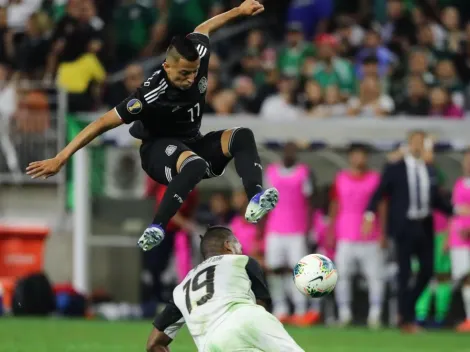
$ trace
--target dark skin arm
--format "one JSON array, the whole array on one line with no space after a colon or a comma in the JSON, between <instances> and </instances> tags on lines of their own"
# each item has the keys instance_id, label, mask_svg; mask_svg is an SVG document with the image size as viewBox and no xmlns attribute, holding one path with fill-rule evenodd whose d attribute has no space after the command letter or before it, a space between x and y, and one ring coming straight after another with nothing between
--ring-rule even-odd
<instances>
[{"instance_id":1,"label":"dark skin arm","mask_svg":"<svg viewBox=\"0 0 470 352\"><path fill-rule=\"evenodd\" d=\"M162 332L155 328L154 327L148 339L146 349L147 352L169 352L170 350L168 346L172 341L172 339L163 332Z\"/></svg>"}]
</instances>

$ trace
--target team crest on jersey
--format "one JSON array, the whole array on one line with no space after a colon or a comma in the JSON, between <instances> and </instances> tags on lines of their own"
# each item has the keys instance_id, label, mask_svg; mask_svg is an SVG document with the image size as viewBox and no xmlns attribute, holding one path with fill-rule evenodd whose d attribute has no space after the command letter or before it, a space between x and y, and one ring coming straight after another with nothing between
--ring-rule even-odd
<instances>
[{"instance_id":1,"label":"team crest on jersey","mask_svg":"<svg viewBox=\"0 0 470 352\"><path fill-rule=\"evenodd\" d=\"M202 77L198 84L198 87L201 94L205 93L207 89L208 83L207 79L206 77Z\"/></svg>"},{"instance_id":2,"label":"team crest on jersey","mask_svg":"<svg viewBox=\"0 0 470 352\"><path fill-rule=\"evenodd\" d=\"M168 155L166 156L170 156L176 151L177 147L174 145L168 145L166 148L165 153Z\"/></svg>"},{"instance_id":3,"label":"team crest on jersey","mask_svg":"<svg viewBox=\"0 0 470 352\"><path fill-rule=\"evenodd\" d=\"M140 100L136 99L131 99L127 104L127 110L132 114L137 114L141 112L142 110L142 106L143 106Z\"/></svg>"}]
</instances>

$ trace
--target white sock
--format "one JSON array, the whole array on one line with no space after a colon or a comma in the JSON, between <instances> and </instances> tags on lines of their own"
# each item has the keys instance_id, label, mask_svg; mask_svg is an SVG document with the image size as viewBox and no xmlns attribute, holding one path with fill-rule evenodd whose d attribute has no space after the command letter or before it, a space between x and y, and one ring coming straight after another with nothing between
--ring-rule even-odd
<instances>
[{"instance_id":1,"label":"white sock","mask_svg":"<svg viewBox=\"0 0 470 352\"><path fill-rule=\"evenodd\" d=\"M289 312L287 302L287 298L283 281L283 275L270 274L268 277L268 281L271 294L272 301L273 307L273 314L277 317L284 315L288 315Z\"/></svg>"},{"instance_id":2,"label":"white sock","mask_svg":"<svg viewBox=\"0 0 470 352\"><path fill-rule=\"evenodd\" d=\"M470 286L468 285L464 285L462 288L462 296L464 308L466 315L466 319L469 320L470 320Z\"/></svg>"},{"instance_id":3,"label":"white sock","mask_svg":"<svg viewBox=\"0 0 470 352\"><path fill-rule=\"evenodd\" d=\"M290 297L294 306L294 314L299 315L305 315L307 306L306 298L296 287L293 281L291 274L286 274L283 276L284 286L289 293L290 293Z\"/></svg>"},{"instance_id":4,"label":"white sock","mask_svg":"<svg viewBox=\"0 0 470 352\"><path fill-rule=\"evenodd\" d=\"M351 311L351 281L349 277L343 277L345 276L339 278L335 290L335 298L337 303L339 316L340 320L344 321L350 319L352 314Z\"/></svg>"},{"instance_id":5,"label":"white sock","mask_svg":"<svg viewBox=\"0 0 470 352\"><path fill-rule=\"evenodd\" d=\"M379 279L368 279L369 289L369 318L375 319L381 316L383 299L384 291L384 282Z\"/></svg>"}]
</instances>

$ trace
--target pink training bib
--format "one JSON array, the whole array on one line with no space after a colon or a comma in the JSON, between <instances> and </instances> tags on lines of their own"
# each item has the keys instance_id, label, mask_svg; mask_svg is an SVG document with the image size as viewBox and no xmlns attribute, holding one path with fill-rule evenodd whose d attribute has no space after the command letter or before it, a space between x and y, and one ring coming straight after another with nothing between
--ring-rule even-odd
<instances>
[{"instance_id":1,"label":"pink training bib","mask_svg":"<svg viewBox=\"0 0 470 352\"><path fill-rule=\"evenodd\" d=\"M470 229L470 216L454 216L450 223L450 233L449 244L451 248L458 247L466 246L470 246L470 240L463 239L461 235L461 231L465 229ZM464 178L462 177L457 180L454 186L452 197L452 199L454 206L465 205L470 206L470 178Z\"/></svg>"},{"instance_id":2,"label":"pink training bib","mask_svg":"<svg viewBox=\"0 0 470 352\"><path fill-rule=\"evenodd\" d=\"M309 208L308 200L309 196L306 191L311 187L310 173L308 168L305 164L300 164L288 169L278 164L270 164L267 169L266 174L269 185L278 189L279 193L279 201L276 207L270 213L267 221L266 228L267 234L272 233L283 235L302 234L307 231L307 219L312 214L308 214Z\"/></svg>"},{"instance_id":3,"label":"pink training bib","mask_svg":"<svg viewBox=\"0 0 470 352\"><path fill-rule=\"evenodd\" d=\"M322 211L316 210L313 216L313 221L312 221L314 233L317 236L314 239L318 245L319 251L320 253L325 255L331 259L334 259L335 255L335 250L330 248L327 249L326 241L327 233L328 235L329 223L327 217Z\"/></svg>"},{"instance_id":4,"label":"pink training bib","mask_svg":"<svg viewBox=\"0 0 470 352\"><path fill-rule=\"evenodd\" d=\"M338 203L338 214L336 220L336 233L338 240L351 241L375 241L379 238L380 232L377 219L372 232L366 237L362 235L361 227L362 227L364 213L372 196L379 184L380 180L380 175L376 172L370 171L360 177L355 177L347 170L343 170L337 175L335 183Z\"/></svg>"},{"instance_id":5,"label":"pink training bib","mask_svg":"<svg viewBox=\"0 0 470 352\"><path fill-rule=\"evenodd\" d=\"M433 213L433 217L434 229L437 235L439 233L446 232L448 229L449 223L448 219L446 215L439 211L434 211Z\"/></svg>"}]
</instances>

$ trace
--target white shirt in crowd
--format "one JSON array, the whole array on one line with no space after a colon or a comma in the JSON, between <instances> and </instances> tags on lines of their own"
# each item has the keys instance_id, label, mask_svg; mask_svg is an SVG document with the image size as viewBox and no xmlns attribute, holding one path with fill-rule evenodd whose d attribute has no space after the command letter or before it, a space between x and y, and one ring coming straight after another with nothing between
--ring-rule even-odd
<instances>
[{"instance_id":1,"label":"white shirt in crowd","mask_svg":"<svg viewBox=\"0 0 470 352\"><path fill-rule=\"evenodd\" d=\"M262 119L274 121L291 121L295 120L300 119L302 115L300 110L294 106L286 102L281 95L274 95L269 97L263 102L260 113Z\"/></svg>"},{"instance_id":2,"label":"white shirt in crowd","mask_svg":"<svg viewBox=\"0 0 470 352\"><path fill-rule=\"evenodd\" d=\"M429 215L431 210L431 205L430 192L431 182L425 162L421 159L417 159L411 155L406 155L405 160L409 191L409 201L408 218L414 220L423 218ZM419 195L419 201L418 198L418 193Z\"/></svg>"},{"instance_id":3,"label":"white shirt in crowd","mask_svg":"<svg viewBox=\"0 0 470 352\"><path fill-rule=\"evenodd\" d=\"M7 7L7 20L8 28L20 32L24 31L27 22L31 15L39 10L42 4L42 0L23 0L19 3L9 4L9 0L0 0L0 7Z\"/></svg>"},{"instance_id":4,"label":"white shirt in crowd","mask_svg":"<svg viewBox=\"0 0 470 352\"><path fill-rule=\"evenodd\" d=\"M388 113L392 113L395 107L394 101L390 96L386 95L381 95L376 102L363 105L361 111L358 116L361 117L376 117L375 111L376 104L384 111ZM358 97L351 97L348 102L348 107L356 109L362 105Z\"/></svg>"}]
</instances>

